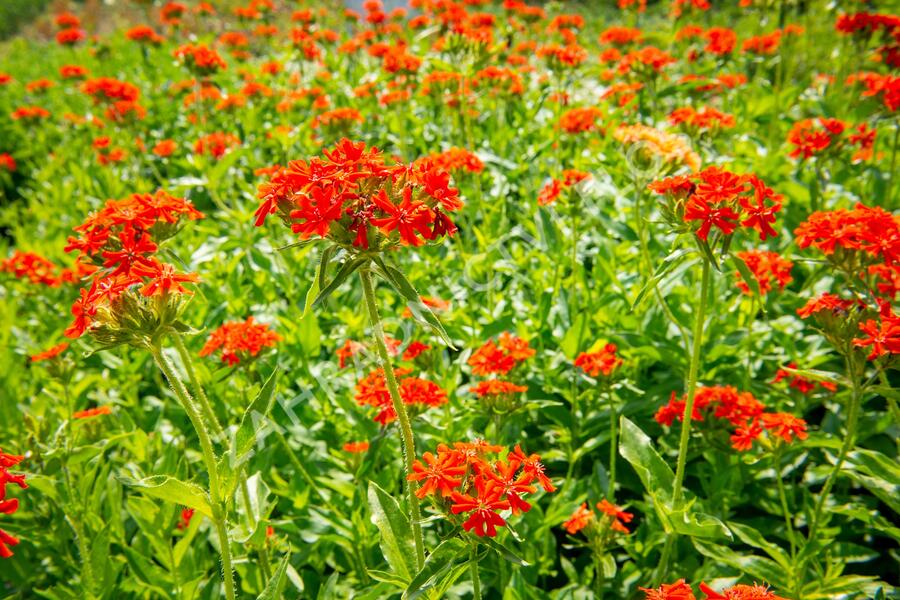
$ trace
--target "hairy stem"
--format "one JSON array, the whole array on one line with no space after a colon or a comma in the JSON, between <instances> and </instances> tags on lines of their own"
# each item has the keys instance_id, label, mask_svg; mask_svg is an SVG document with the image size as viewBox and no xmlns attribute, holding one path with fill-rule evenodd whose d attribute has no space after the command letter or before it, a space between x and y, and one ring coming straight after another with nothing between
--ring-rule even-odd
<instances>
[{"instance_id":1,"label":"hairy stem","mask_svg":"<svg viewBox=\"0 0 900 600\"><path fill-rule=\"evenodd\" d=\"M230 547L218 474L216 457L208 429L193 399L171 364L164 355L159 341L155 341L150 348L150 352L156 363L165 376L192 424L199 438L204 462L208 473L210 502L213 514L213 521L219 538L220 554L226 597L230 600L234 600L235 594L234 577L231 558Z\"/></svg>"},{"instance_id":2,"label":"hairy stem","mask_svg":"<svg viewBox=\"0 0 900 600\"><path fill-rule=\"evenodd\" d=\"M847 455L854 445L856 436L861 392L859 379L852 368L852 359L847 359L848 375L851 381L851 397L847 425L847 431L840 449L837 460L820 493L810 525L808 540L815 539L825 502L839 474Z\"/></svg>"},{"instance_id":3,"label":"hairy stem","mask_svg":"<svg viewBox=\"0 0 900 600\"><path fill-rule=\"evenodd\" d=\"M709 293L711 275L710 270L711 266L709 260L703 260L700 297L695 319L687 385L687 400L683 416L673 494L673 504L677 506L682 498L682 490L688 451L693 409L694 404L705 320L706 307Z\"/></svg>"},{"instance_id":4,"label":"hairy stem","mask_svg":"<svg viewBox=\"0 0 900 600\"><path fill-rule=\"evenodd\" d=\"M359 271L369 317L374 331L374 339L388 389L398 421L401 435L401 446L406 476L413 474L412 466L415 459L415 450L414 439L409 417L402 400L390 357L385 343L382 323L377 306L374 288L370 271L366 267ZM421 518L418 500L415 494L417 486L415 481L406 481L411 522L416 552L416 560L418 569L422 568L425 559L423 534L421 528Z\"/></svg>"}]
</instances>

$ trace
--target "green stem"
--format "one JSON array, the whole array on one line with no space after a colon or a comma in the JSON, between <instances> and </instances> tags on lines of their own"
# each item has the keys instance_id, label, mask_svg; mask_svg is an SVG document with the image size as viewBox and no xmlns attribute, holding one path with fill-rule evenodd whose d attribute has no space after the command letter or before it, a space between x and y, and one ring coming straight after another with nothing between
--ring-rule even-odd
<instances>
[{"instance_id":1,"label":"green stem","mask_svg":"<svg viewBox=\"0 0 900 600\"><path fill-rule=\"evenodd\" d=\"M479 572L478 567L477 546L473 544L471 549L469 563L473 589L473 600L482 600Z\"/></svg>"},{"instance_id":2,"label":"green stem","mask_svg":"<svg viewBox=\"0 0 900 600\"><path fill-rule=\"evenodd\" d=\"M359 271L367 308L374 333L375 343L378 351L383 372L400 428L401 444L406 476L413 474L412 466L415 459L415 448L413 434L409 418L402 400L390 357L385 343L382 323L378 310L371 274L365 266ZM421 518L418 500L415 493L417 487L415 481L406 481L411 521L416 552L417 569L421 570L425 560L423 535L421 528Z\"/></svg>"},{"instance_id":3,"label":"green stem","mask_svg":"<svg viewBox=\"0 0 900 600\"><path fill-rule=\"evenodd\" d=\"M613 395L611 390L607 388L606 392L608 397L610 418L610 448L609 471L609 482L607 494L608 499L612 502L615 496L616 474L616 462L618 439L617 425L618 417L614 401Z\"/></svg>"},{"instance_id":4,"label":"green stem","mask_svg":"<svg viewBox=\"0 0 900 600\"><path fill-rule=\"evenodd\" d=\"M703 260L702 277L699 304L696 312L687 385L687 399L683 417L673 495L673 505L677 506L682 498L682 489L687 458L693 409L694 404L705 320L705 312L710 289L711 266L709 260Z\"/></svg>"},{"instance_id":5,"label":"green stem","mask_svg":"<svg viewBox=\"0 0 900 600\"><path fill-rule=\"evenodd\" d=\"M891 206L894 193L894 184L896 176L897 165L898 145L900 142L900 120L895 123L889 175L887 206Z\"/></svg>"},{"instance_id":6,"label":"green stem","mask_svg":"<svg viewBox=\"0 0 900 600\"><path fill-rule=\"evenodd\" d=\"M847 431L836 462L820 493L810 525L808 540L815 539L825 502L835 482L848 453L854 445L856 436L861 394L859 382L853 369L848 368L848 375L852 383L850 404L847 425ZM852 365L852 359L847 360L848 367Z\"/></svg>"},{"instance_id":7,"label":"green stem","mask_svg":"<svg viewBox=\"0 0 900 600\"><path fill-rule=\"evenodd\" d=\"M188 376L190 382L204 415L211 426L217 438L222 439L224 435L224 430L215 414L204 388L197 377L192 358L183 341L181 335L173 332L169 337L173 342Z\"/></svg>"},{"instance_id":8,"label":"green stem","mask_svg":"<svg viewBox=\"0 0 900 600\"><path fill-rule=\"evenodd\" d=\"M84 531L80 521L80 516L74 517L66 515L67 520L75 533L79 554L81 558L82 568L82 586L88 593L90 598L94 598L93 591L96 587L91 559L91 555L87 541L84 535Z\"/></svg>"},{"instance_id":9,"label":"green stem","mask_svg":"<svg viewBox=\"0 0 900 600\"><path fill-rule=\"evenodd\" d=\"M773 460L776 473L776 479L780 501L786 527L786 533L788 537L791 549L791 556L794 557L796 553L796 544L791 515L788 505L785 488L782 475L782 468L781 461L783 453L783 448L780 444L778 448L773 455Z\"/></svg>"},{"instance_id":10,"label":"green stem","mask_svg":"<svg viewBox=\"0 0 900 600\"><path fill-rule=\"evenodd\" d=\"M207 427L192 397L168 360L164 355L159 341L154 341L149 350L157 365L165 376L192 424L199 438L204 462L208 473L210 502L212 506L213 520L219 538L222 572L227 600L235 600L234 577L229 543L218 474L216 457Z\"/></svg>"}]
</instances>

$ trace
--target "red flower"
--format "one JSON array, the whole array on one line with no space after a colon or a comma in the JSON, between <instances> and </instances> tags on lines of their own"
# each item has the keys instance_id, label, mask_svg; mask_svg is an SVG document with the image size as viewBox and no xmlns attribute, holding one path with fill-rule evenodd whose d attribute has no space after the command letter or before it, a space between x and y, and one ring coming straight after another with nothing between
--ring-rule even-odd
<instances>
[{"instance_id":1,"label":"red flower","mask_svg":"<svg viewBox=\"0 0 900 600\"><path fill-rule=\"evenodd\" d=\"M437 458L431 452L426 452L423 456L424 463L417 459L412 466L413 473L408 476L408 480L413 481L424 482L416 492L416 497L423 498L430 494L439 495L443 497L451 496L455 488L462 484L462 476L466 474L467 468L459 453L451 450L443 445L439 445Z\"/></svg>"},{"instance_id":2,"label":"red flower","mask_svg":"<svg viewBox=\"0 0 900 600\"><path fill-rule=\"evenodd\" d=\"M387 216L380 218L374 218L370 219L371 224L381 229L384 234L389 234L393 231L398 231L401 240L409 245L416 246L424 244L424 240L431 237L430 225L433 220L434 215L424 203L412 201L412 188L406 187L403 192L403 201L398 205L391 203L385 191L381 190L372 200L376 207L382 210ZM425 239L417 238L417 233Z\"/></svg>"},{"instance_id":3,"label":"red flower","mask_svg":"<svg viewBox=\"0 0 900 600\"><path fill-rule=\"evenodd\" d=\"M181 510L179 522L177 525L177 529L182 530L186 530L190 525L192 519L195 513L195 510L190 508L185 508Z\"/></svg>"},{"instance_id":4,"label":"red flower","mask_svg":"<svg viewBox=\"0 0 900 600\"><path fill-rule=\"evenodd\" d=\"M594 514L592 510L588 508L587 503L582 503L563 525L563 526L569 534L573 535L585 528L594 520Z\"/></svg>"},{"instance_id":5,"label":"red flower","mask_svg":"<svg viewBox=\"0 0 900 600\"><path fill-rule=\"evenodd\" d=\"M625 524L630 523L633 518L633 514L623 511L617 506L604 499L597 504L597 508L612 519L611 528L616 531L627 534L630 533Z\"/></svg>"},{"instance_id":6,"label":"red flower","mask_svg":"<svg viewBox=\"0 0 900 600\"><path fill-rule=\"evenodd\" d=\"M588 353L583 352L576 357L574 364L590 376L595 377L602 373L606 377L610 376L615 369L622 365L622 360L617 357L617 345L608 342L603 348L596 352Z\"/></svg>"},{"instance_id":7,"label":"red flower","mask_svg":"<svg viewBox=\"0 0 900 600\"><path fill-rule=\"evenodd\" d=\"M645 600L696 600L691 587L687 585L684 579L681 579L672 584L664 584L656 589L638 588L645 592Z\"/></svg>"},{"instance_id":8,"label":"red flower","mask_svg":"<svg viewBox=\"0 0 900 600\"><path fill-rule=\"evenodd\" d=\"M281 338L278 334L269 329L268 325L254 323L254 319L251 315L244 321L226 322L213 332L199 353L201 357L208 356L221 349L221 360L232 366L241 362L257 356L267 347L274 347Z\"/></svg>"},{"instance_id":9,"label":"red flower","mask_svg":"<svg viewBox=\"0 0 900 600\"><path fill-rule=\"evenodd\" d=\"M807 438L806 427L806 422L802 419L796 417L787 413L763 413L760 417L763 426L788 443L792 442L794 437L803 440Z\"/></svg>"},{"instance_id":10,"label":"red flower","mask_svg":"<svg viewBox=\"0 0 900 600\"><path fill-rule=\"evenodd\" d=\"M772 288L771 282L774 277L779 289L783 289L792 279L790 273L793 264L776 253L767 251L752 250L744 252L739 252L735 255L744 262L756 280L761 294L765 296ZM738 279L738 288L745 294L751 294L751 288L739 272L734 273Z\"/></svg>"},{"instance_id":11,"label":"red flower","mask_svg":"<svg viewBox=\"0 0 900 600\"><path fill-rule=\"evenodd\" d=\"M758 421L754 420L743 426L739 426L731 436L732 447L738 451L746 451L752 448L753 442L759 438L764 429L759 425Z\"/></svg>"},{"instance_id":12,"label":"red flower","mask_svg":"<svg viewBox=\"0 0 900 600\"><path fill-rule=\"evenodd\" d=\"M774 237L778 234L772 227L776 219L775 215L781 208L782 196L774 193L772 189L767 187L757 176L751 175L748 180L754 192L753 202L748 198L742 197L739 202L748 217L740 223L746 227L752 227L759 232L761 240L765 240L769 237ZM767 200L772 202L771 206L766 205Z\"/></svg>"},{"instance_id":13,"label":"red flower","mask_svg":"<svg viewBox=\"0 0 900 600\"><path fill-rule=\"evenodd\" d=\"M108 415L112 413L110 406L103 406L80 411L74 412L71 418L78 419L86 419L104 415Z\"/></svg>"},{"instance_id":14,"label":"red flower","mask_svg":"<svg viewBox=\"0 0 900 600\"><path fill-rule=\"evenodd\" d=\"M411 361L413 360L424 352L431 348L430 346L418 341L412 341L403 352L402 358L406 361Z\"/></svg>"},{"instance_id":15,"label":"red flower","mask_svg":"<svg viewBox=\"0 0 900 600\"><path fill-rule=\"evenodd\" d=\"M354 356L364 349L363 345L357 342L348 339L342 347L338 349L336 353L339 359L339 366L341 369L345 368L348 359Z\"/></svg>"},{"instance_id":16,"label":"red flower","mask_svg":"<svg viewBox=\"0 0 900 600\"><path fill-rule=\"evenodd\" d=\"M522 386L506 381L492 379L479 382L471 388L471 392L482 398L496 396L500 396L511 395L528 391L527 386Z\"/></svg>"},{"instance_id":17,"label":"red flower","mask_svg":"<svg viewBox=\"0 0 900 600\"><path fill-rule=\"evenodd\" d=\"M872 347L868 360L874 360L888 354L893 355L900 355L900 316L894 315L888 304L884 304L887 308L880 316L880 323L874 319L869 319L859 324L859 328L867 337L853 339L853 344L857 347Z\"/></svg>"},{"instance_id":18,"label":"red flower","mask_svg":"<svg viewBox=\"0 0 900 600\"><path fill-rule=\"evenodd\" d=\"M473 533L479 537L495 537L497 532L495 528L505 526L506 522L496 511L510 509L510 502L502 499L503 489L496 481L476 478L475 483L476 497L454 491L451 495L452 504L451 509L452 514L470 513L469 517L463 524L463 529Z\"/></svg>"},{"instance_id":19,"label":"red flower","mask_svg":"<svg viewBox=\"0 0 900 600\"><path fill-rule=\"evenodd\" d=\"M700 590L706 595L704 600L786 600L772 593L767 587L758 585L749 585L739 584L724 590L720 593L717 593L704 583L700 583Z\"/></svg>"},{"instance_id":20,"label":"red flower","mask_svg":"<svg viewBox=\"0 0 900 600\"><path fill-rule=\"evenodd\" d=\"M369 449L370 445L368 441L361 441L357 442L348 442L343 445L343 450L350 453L361 453L365 452Z\"/></svg>"},{"instance_id":21,"label":"red flower","mask_svg":"<svg viewBox=\"0 0 900 600\"><path fill-rule=\"evenodd\" d=\"M695 194L690 198L685 206L684 217L686 221L701 221L700 226L696 233L699 238L706 241L712 226L716 227L725 235L731 235L738 225L737 220L739 216L734 210L728 207L712 207L706 199Z\"/></svg>"},{"instance_id":22,"label":"red flower","mask_svg":"<svg viewBox=\"0 0 900 600\"><path fill-rule=\"evenodd\" d=\"M43 352L31 356L31 362L38 362L48 360L59 355L69 347L69 343L63 342Z\"/></svg>"}]
</instances>

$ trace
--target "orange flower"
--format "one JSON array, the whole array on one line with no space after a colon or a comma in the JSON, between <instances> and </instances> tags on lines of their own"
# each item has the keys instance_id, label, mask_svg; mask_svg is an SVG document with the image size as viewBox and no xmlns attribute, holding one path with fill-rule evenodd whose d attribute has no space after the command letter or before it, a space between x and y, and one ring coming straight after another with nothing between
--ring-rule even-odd
<instances>
[{"instance_id":1,"label":"orange flower","mask_svg":"<svg viewBox=\"0 0 900 600\"><path fill-rule=\"evenodd\" d=\"M578 508L563 525L564 529L570 534L573 535L585 528L594 520L594 513L588 507L586 502L581 504Z\"/></svg>"},{"instance_id":2,"label":"orange flower","mask_svg":"<svg viewBox=\"0 0 900 600\"><path fill-rule=\"evenodd\" d=\"M627 534L631 532L624 525L631 522L634 514L623 511L617 506L604 499L597 504L597 508L612 519L611 524L611 528L616 531Z\"/></svg>"},{"instance_id":3,"label":"orange flower","mask_svg":"<svg viewBox=\"0 0 900 600\"><path fill-rule=\"evenodd\" d=\"M684 579L681 579L672 584L664 584L656 589L638 588L645 593L645 600L696 600L691 587L687 585Z\"/></svg>"},{"instance_id":4,"label":"orange flower","mask_svg":"<svg viewBox=\"0 0 900 600\"><path fill-rule=\"evenodd\" d=\"M39 362L51 359L59 355L69 347L69 342L63 342L43 352L31 356L31 363Z\"/></svg>"},{"instance_id":5,"label":"orange flower","mask_svg":"<svg viewBox=\"0 0 900 600\"><path fill-rule=\"evenodd\" d=\"M104 415L108 415L112 412L110 406L103 406L76 412L71 416L75 419L86 419Z\"/></svg>"}]
</instances>

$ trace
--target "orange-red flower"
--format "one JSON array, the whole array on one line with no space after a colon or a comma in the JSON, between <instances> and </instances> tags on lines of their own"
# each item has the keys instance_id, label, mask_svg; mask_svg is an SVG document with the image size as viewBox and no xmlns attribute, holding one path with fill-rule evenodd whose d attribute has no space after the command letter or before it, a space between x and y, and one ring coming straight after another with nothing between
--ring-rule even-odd
<instances>
[{"instance_id":1,"label":"orange-red flower","mask_svg":"<svg viewBox=\"0 0 900 600\"><path fill-rule=\"evenodd\" d=\"M645 600L696 600L691 587L686 583L684 579L681 579L672 584L664 584L655 589L640 588L645 594Z\"/></svg>"},{"instance_id":2,"label":"orange-red flower","mask_svg":"<svg viewBox=\"0 0 900 600\"><path fill-rule=\"evenodd\" d=\"M791 274L793 263L775 252L759 250L736 252L736 256L744 262L756 281L761 295L766 295L772 288L773 278L782 291L786 285L792 281ZM740 272L734 272L738 279L737 286L744 294L751 295L751 289L748 282L744 280Z\"/></svg>"},{"instance_id":3,"label":"orange-red flower","mask_svg":"<svg viewBox=\"0 0 900 600\"><path fill-rule=\"evenodd\" d=\"M586 502L584 502L576 509L570 517L563 525L564 528L569 534L574 535L588 526L594 519L595 515L593 511L588 507Z\"/></svg>"},{"instance_id":4,"label":"orange-red flower","mask_svg":"<svg viewBox=\"0 0 900 600\"><path fill-rule=\"evenodd\" d=\"M587 353L583 352L578 355L574 362L575 366L581 368L584 372L593 377L597 377L601 373L607 377L622 364L622 360L617 356L617 345L610 343L606 343L599 351Z\"/></svg>"},{"instance_id":5,"label":"orange-red flower","mask_svg":"<svg viewBox=\"0 0 900 600\"><path fill-rule=\"evenodd\" d=\"M102 406L81 411L73 412L72 418L81 420L104 415L108 415L112 413L110 406Z\"/></svg>"},{"instance_id":6,"label":"orange-red flower","mask_svg":"<svg viewBox=\"0 0 900 600\"><path fill-rule=\"evenodd\" d=\"M274 347L282 338L265 324L254 323L254 317L250 316L244 321L226 322L213 332L199 353L200 356L208 356L221 349L221 360L230 365L235 365L243 361L256 357L266 348Z\"/></svg>"},{"instance_id":7,"label":"orange-red flower","mask_svg":"<svg viewBox=\"0 0 900 600\"><path fill-rule=\"evenodd\" d=\"M49 360L59 355L69 347L69 342L63 342L43 352L32 355L30 359L32 363Z\"/></svg>"}]
</instances>

